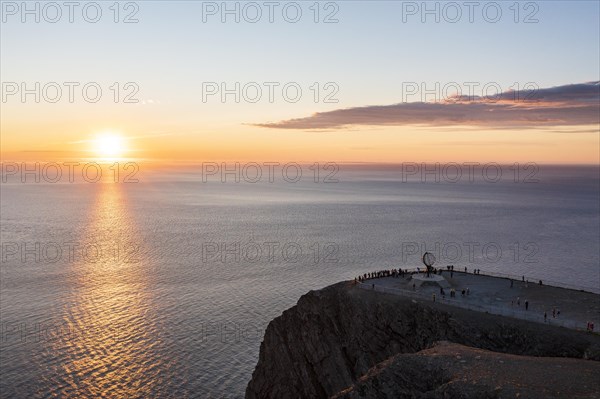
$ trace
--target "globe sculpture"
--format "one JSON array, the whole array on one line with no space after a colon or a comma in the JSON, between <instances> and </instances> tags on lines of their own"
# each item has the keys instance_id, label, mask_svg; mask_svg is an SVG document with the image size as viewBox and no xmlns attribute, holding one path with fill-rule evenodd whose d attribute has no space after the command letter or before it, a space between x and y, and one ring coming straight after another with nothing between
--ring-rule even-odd
<instances>
[{"instance_id":1,"label":"globe sculpture","mask_svg":"<svg viewBox=\"0 0 600 399\"><path fill-rule=\"evenodd\" d=\"M433 254L429 252L425 252L422 257L422 261L426 268L427 277L429 277L431 272L433 272L433 264L434 264L436 260L434 255Z\"/></svg>"}]
</instances>

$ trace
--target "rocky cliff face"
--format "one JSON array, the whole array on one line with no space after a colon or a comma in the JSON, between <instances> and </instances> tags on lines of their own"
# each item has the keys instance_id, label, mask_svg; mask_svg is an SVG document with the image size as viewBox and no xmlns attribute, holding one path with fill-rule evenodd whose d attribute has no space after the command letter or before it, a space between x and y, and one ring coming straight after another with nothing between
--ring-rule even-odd
<instances>
[{"instance_id":1,"label":"rocky cliff face","mask_svg":"<svg viewBox=\"0 0 600 399\"><path fill-rule=\"evenodd\" d=\"M294 307L288 310L269 324L261 345L258 363L246 391L246 398L326 398L334 396L343 397L387 397L380 386L367 376L387 361L395 366L386 371L387 384L399 389L393 394L398 397L438 397L434 396L418 396L425 392L434 392L448 382L449 375L436 365L419 358L391 361L401 354L413 354L433 346L441 340L500 353L534 356L583 358L600 360L600 339L596 336L538 324L454 308L356 288L352 283L344 282L304 295ZM486 386L474 389L475 394L466 397L495 397L495 393Z\"/></svg>"}]
</instances>

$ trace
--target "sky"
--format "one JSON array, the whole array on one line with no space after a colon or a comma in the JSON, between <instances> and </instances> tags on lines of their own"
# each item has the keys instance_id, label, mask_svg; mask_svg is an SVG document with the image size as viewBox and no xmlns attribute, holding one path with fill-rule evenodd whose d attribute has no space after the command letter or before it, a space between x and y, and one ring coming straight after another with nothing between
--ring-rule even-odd
<instances>
[{"instance_id":1,"label":"sky","mask_svg":"<svg viewBox=\"0 0 600 399\"><path fill-rule=\"evenodd\" d=\"M268 161L399 162L472 161L600 164L600 88L600 10L598 1L474 2L471 9L462 2L345 1L249 2L153 1L78 3L69 22L69 9L58 2L58 9L39 2L25 3L31 13L25 13L21 2L1 2L0 72L2 84L0 152L3 160L55 160L99 155L98 137L119 136L123 157L169 163L213 160Z\"/></svg>"}]
</instances>

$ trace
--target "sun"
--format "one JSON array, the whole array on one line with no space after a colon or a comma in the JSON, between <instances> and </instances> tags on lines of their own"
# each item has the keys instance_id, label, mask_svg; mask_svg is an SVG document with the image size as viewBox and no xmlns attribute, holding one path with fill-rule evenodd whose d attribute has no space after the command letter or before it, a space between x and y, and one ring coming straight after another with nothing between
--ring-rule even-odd
<instances>
[{"instance_id":1,"label":"sun","mask_svg":"<svg viewBox=\"0 0 600 399\"><path fill-rule=\"evenodd\" d=\"M109 134L104 134L100 135L94 140L93 145L93 149L96 154L101 157L108 158L118 158L122 156L126 150L123 139L120 135L111 133Z\"/></svg>"}]
</instances>

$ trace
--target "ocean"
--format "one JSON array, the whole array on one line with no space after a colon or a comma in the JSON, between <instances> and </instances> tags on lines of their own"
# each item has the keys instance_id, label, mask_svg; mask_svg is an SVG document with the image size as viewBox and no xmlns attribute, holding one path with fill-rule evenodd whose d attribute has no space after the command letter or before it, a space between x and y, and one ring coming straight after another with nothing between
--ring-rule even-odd
<instances>
[{"instance_id":1,"label":"ocean","mask_svg":"<svg viewBox=\"0 0 600 399\"><path fill-rule=\"evenodd\" d=\"M222 174L213 167L207 169L197 165L138 173L138 182L106 181L22 182L14 177L1 184L0 207L2 252L0 290L1 340L0 344L1 397L46 398L56 397L201 398L241 398L257 361L262 336L269 321L296 303L302 294L373 270L420 267L423 251L433 252L437 266L507 274L600 291L600 181L598 167L540 165L533 168L501 166L502 178L496 179L496 169L461 177L452 168L424 169L415 173L415 165L317 165L303 165L270 175L264 165L259 179L256 164Z\"/></svg>"}]
</instances>

